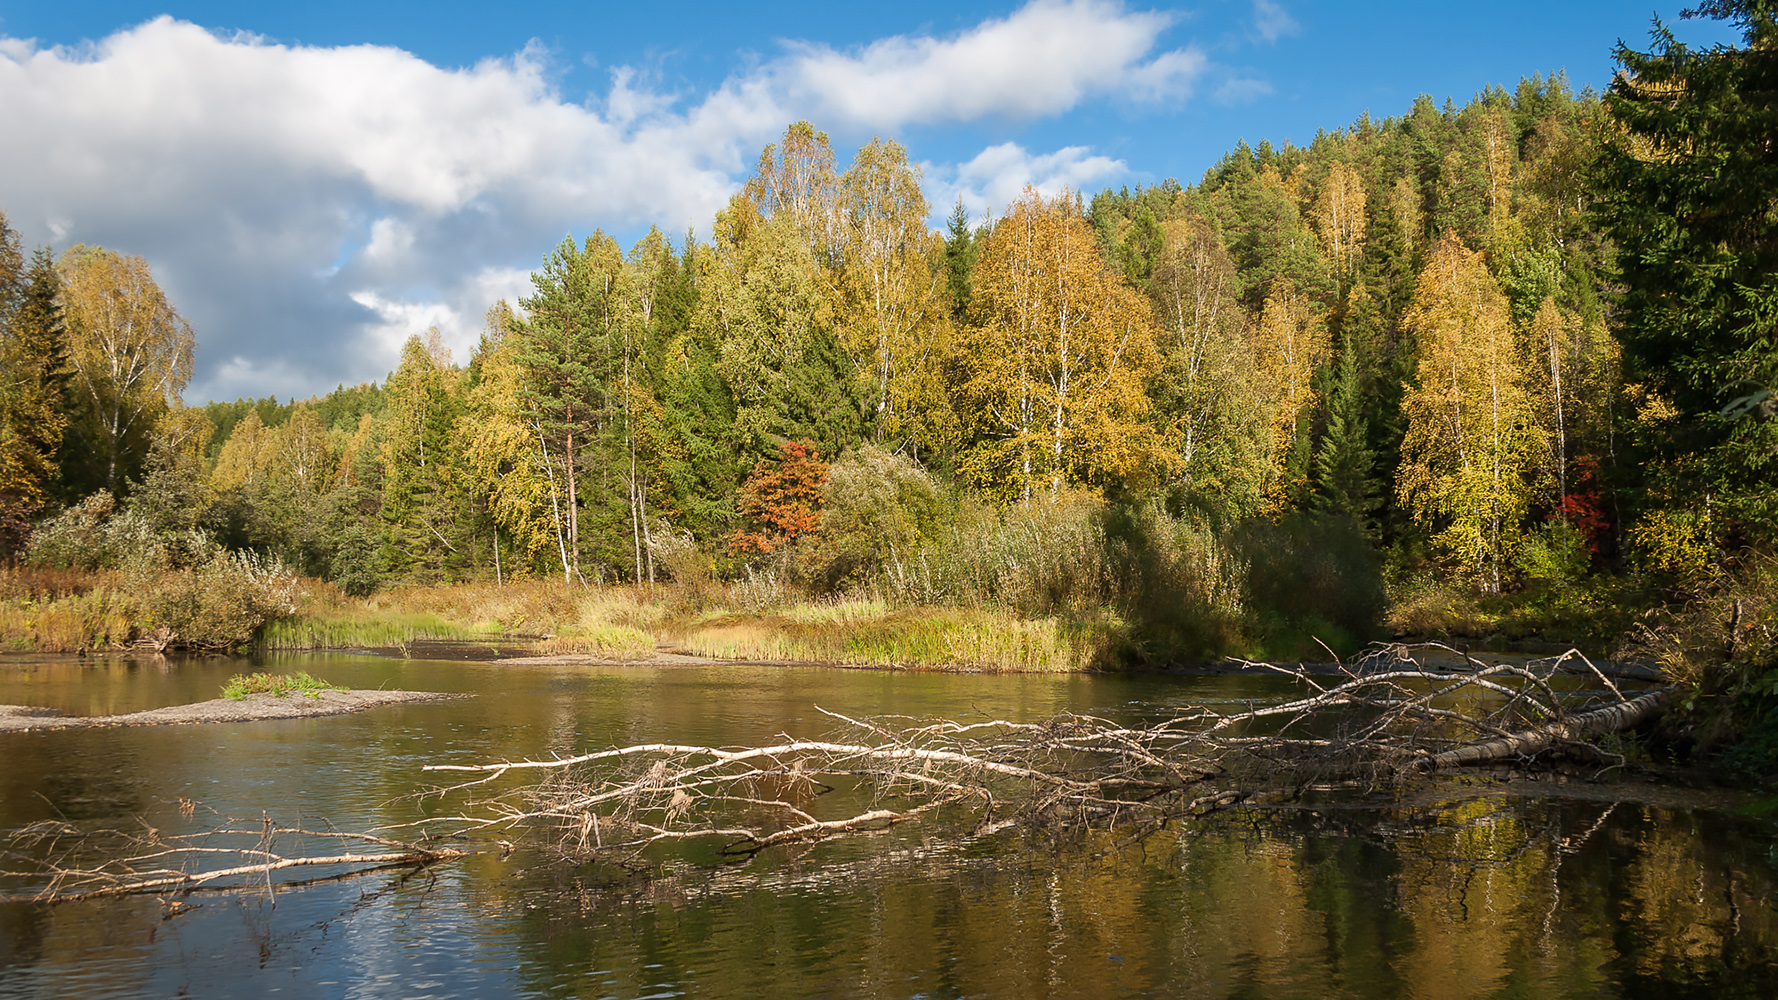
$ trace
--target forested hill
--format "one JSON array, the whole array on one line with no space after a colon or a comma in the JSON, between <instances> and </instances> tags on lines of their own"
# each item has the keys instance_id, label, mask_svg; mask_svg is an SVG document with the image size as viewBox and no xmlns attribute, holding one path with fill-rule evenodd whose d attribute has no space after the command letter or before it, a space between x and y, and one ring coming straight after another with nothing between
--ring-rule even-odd
<instances>
[{"instance_id":1,"label":"forested hill","mask_svg":"<svg viewBox=\"0 0 1778 1000\"><path fill-rule=\"evenodd\" d=\"M1770 156L1770 18L1747 15L1748 47L1697 54L1665 41L1655 53L1620 52L1626 70L1608 96L1573 92L1560 75L1484 92L1462 107L1422 98L1397 118L1362 118L1303 147L1238 144L1195 184L1020 198L977 226L959 207L941 232L904 149L875 140L842 168L821 131L799 122L762 153L755 176L714 220L710 243L676 243L655 231L627 250L600 232L550 249L521 303L494 303L473 356L453 359L435 337L411 339L387 381L284 406L271 399L185 408L177 400L190 366L191 335L134 258L89 246L26 261L7 234L8 393L3 472L8 546L20 552L36 520L105 488L153 534L199 531L359 589L520 573L612 581L768 574L815 594L872 587L924 602L990 599L1014 586L980 566L916 588L909 566L938 560L986 522L1090 533L1118 553L1155 545L1211 600L1231 565L1298 552L1285 575L1311 573L1300 549L1344 553L1322 577L1328 591L1410 594L1416 580L1457 581L1476 594L1514 593L1627 574L1696 584L1772 539L1772 167ZM1689 269L1687 234L1709 223L1686 192L1694 173L1746 169L1738 226L1698 238L1712 269ZM104 328L124 302L144 316L135 381L108 382ZM1351 635L1375 629L1380 601L1323 610ZM1072 581L1040 606L1065 606L1073 589L1116 603L1117 585ZM1228 607L1265 603L1246 577Z\"/></svg>"}]
</instances>

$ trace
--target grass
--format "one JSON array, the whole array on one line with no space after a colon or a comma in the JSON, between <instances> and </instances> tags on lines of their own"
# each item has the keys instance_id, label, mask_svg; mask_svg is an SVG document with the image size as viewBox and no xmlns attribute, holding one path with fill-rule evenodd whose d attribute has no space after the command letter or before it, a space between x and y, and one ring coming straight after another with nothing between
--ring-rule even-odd
<instances>
[{"instance_id":1,"label":"grass","mask_svg":"<svg viewBox=\"0 0 1778 1000\"><path fill-rule=\"evenodd\" d=\"M313 699L319 699L323 690L342 690L305 672L290 674L274 674L257 672L250 674L233 676L225 684L222 691L223 697L232 700L242 700L254 694L269 694L282 698L294 693Z\"/></svg>"},{"instance_id":2,"label":"grass","mask_svg":"<svg viewBox=\"0 0 1778 1000\"><path fill-rule=\"evenodd\" d=\"M1058 618L1022 619L1004 611L970 608L891 608L878 601L858 601L827 605L795 605L770 614L734 613L709 616L687 627L679 639L692 652L719 658L824 663L900 668L960 668L1007 672L1066 672L1106 665L1125 640L1123 624L1115 619L1099 622L1072 622Z\"/></svg>"}]
</instances>

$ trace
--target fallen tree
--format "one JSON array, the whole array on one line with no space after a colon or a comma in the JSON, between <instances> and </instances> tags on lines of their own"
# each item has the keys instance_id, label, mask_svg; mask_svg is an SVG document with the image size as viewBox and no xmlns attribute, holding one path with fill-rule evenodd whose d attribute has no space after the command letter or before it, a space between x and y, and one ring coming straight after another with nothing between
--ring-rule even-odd
<instances>
[{"instance_id":1,"label":"fallen tree","mask_svg":"<svg viewBox=\"0 0 1778 1000\"><path fill-rule=\"evenodd\" d=\"M427 793L462 807L414 824L463 836L486 831L531 830L563 856L636 855L662 842L705 840L721 855L748 855L781 844L873 832L944 810L968 817L964 835L975 836L1019 825L1052 829L1123 825L1139 829L1220 810L1257 797L1290 797L1315 783L1386 785L1441 769L1531 758L1554 749L1604 754L1585 740L1646 722L1665 708L1666 688L1627 696L1611 677L1576 651L1546 660L1485 664L1446 646L1381 649L1325 682L1305 669L1246 662L1248 668L1287 674L1306 689L1302 696L1228 712L1202 706L1144 725L1069 713L1039 722L855 718L824 711L840 728L831 740L789 740L763 747L727 748L651 743L552 759L425 767L466 778ZM1454 668L1428 669L1413 654L1435 650L1460 661ZM815 806L841 787L849 790L825 810Z\"/></svg>"},{"instance_id":2,"label":"fallen tree","mask_svg":"<svg viewBox=\"0 0 1778 1000\"><path fill-rule=\"evenodd\" d=\"M41 879L40 887L32 893L0 897L9 902L32 901L66 902L130 894L261 887L273 891L272 873L298 868L334 868L326 879L349 877L389 867L418 867L462 857L471 852L449 847L427 847L363 833L283 827L264 815L257 821L226 820L194 834L168 835L150 826L137 831L83 830L62 820L39 821L12 833L6 859L25 868L0 872L0 876ZM351 850L353 844L371 844L384 850ZM181 811L189 817L195 804L184 800ZM313 852L316 842L328 844L330 851Z\"/></svg>"},{"instance_id":3,"label":"fallen tree","mask_svg":"<svg viewBox=\"0 0 1778 1000\"><path fill-rule=\"evenodd\" d=\"M706 843L717 858L744 859L769 848L883 831L914 820L941 821L951 835L971 839L1018 827L1056 832L1118 827L1136 836L1175 821L1199 819L1246 802L1290 803L1312 786L1388 787L1444 770L1489 763L1521 764L1554 750L1613 757L1587 740L1645 723L1666 708L1669 688L1625 693L1611 677L1577 652L1528 662L1482 663L1447 646L1384 648L1328 677L1273 664L1242 665L1291 677L1300 694L1230 710L1198 705L1156 721L1135 722L1068 713L1040 721L859 718L823 711L835 726L830 736L747 748L648 743L556 758L426 766L423 771L459 779L412 795L442 813L364 834L286 830L265 819L181 837L134 833L117 861L81 864L91 845L67 825L41 824L14 835L15 857L23 848L36 868L6 873L48 879L31 898L57 900L253 883L272 888L272 872L307 866L341 866L347 873L391 865L420 866L464 856L466 849L429 847L444 838L491 842L507 853L524 837L557 857L635 859L656 845ZM277 846L282 839L317 837L372 843L388 850L295 853ZM1456 660L1455 666L1430 668L1415 657L1433 651ZM29 850L72 837L78 851ZM417 842L386 839L393 830L418 830Z\"/></svg>"}]
</instances>

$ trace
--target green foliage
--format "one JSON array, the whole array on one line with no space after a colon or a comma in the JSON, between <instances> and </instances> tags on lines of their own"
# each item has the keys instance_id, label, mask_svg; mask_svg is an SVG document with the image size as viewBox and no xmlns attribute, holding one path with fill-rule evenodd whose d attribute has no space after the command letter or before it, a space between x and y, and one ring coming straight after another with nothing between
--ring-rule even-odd
<instances>
[{"instance_id":1,"label":"green foliage","mask_svg":"<svg viewBox=\"0 0 1778 1000\"><path fill-rule=\"evenodd\" d=\"M1229 542L1230 558L1244 565L1242 588L1244 611L1253 618L1266 649L1274 655L1319 659L1326 657L1314 639L1345 655L1354 652L1378 636L1387 601L1378 554L1361 529L1347 517L1295 513L1276 521L1260 517L1236 527Z\"/></svg>"},{"instance_id":2,"label":"green foliage","mask_svg":"<svg viewBox=\"0 0 1778 1000\"><path fill-rule=\"evenodd\" d=\"M836 590L875 579L886 563L915 551L920 544L938 535L948 512L946 498L929 473L913 460L866 443L832 463L821 491L820 531L805 559L811 564L806 575L823 589Z\"/></svg>"},{"instance_id":3,"label":"green foliage","mask_svg":"<svg viewBox=\"0 0 1778 1000\"><path fill-rule=\"evenodd\" d=\"M1725 405L1752 390L1778 385L1778 216L1771 211L1771 192L1778 189L1778 159L1771 154L1778 131L1778 32L1770 5L1762 0L1728 0L1704 4L1699 13L1737 22L1744 30L1744 46L1690 49L1657 23L1651 52L1620 46L1616 55L1622 67L1604 101L1615 123L1613 139L1602 149L1594 179L1599 225L1618 245L1620 329L1626 380L1640 385L1671 408L1664 418L1642 422L1640 438L1652 475L1681 506L1696 507L1707 496L1733 529L1767 540L1778 538L1778 493L1771 486L1778 469L1778 422L1725 413Z\"/></svg>"},{"instance_id":4,"label":"green foliage","mask_svg":"<svg viewBox=\"0 0 1778 1000\"><path fill-rule=\"evenodd\" d=\"M303 670L292 674L272 674L261 672L234 675L225 684L222 691L223 697L232 700L244 700L251 695L269 694L282 699L294 693L313 699L319 699L323 691L343 689L314 677Z\"/></svg>"},{"instance_id":5,"label":"green foliage","mask_svg":"<svg viewBox=\"0 0 1778 1000\"><path fill-rule=\"evenodd\" d=\"M1592 559L1587 539L1578 528L1561 519L1554 519L1543 526L1530 532L1516 557L1515 567L1525 580L1538 582L1549 587L1563 587L1578 584L1590 572Z\"/></svg>"},{"instance_id":6,"label":"green foliage","mask_svg":"<svg viewBox=\"0 0 1778 1000\"><path fill-rule=\"evenodd\" d=\"M78 570L116 569L134 565L160 565L164 559L150 522L144 517L131 511L117 512L115 500L108 492L101 490L88 496L72 507L40 524L32 534L25 553L26 564L37 567Z\"/></svg>"},{"instance_id":7,"label":"green foliage","mask_svg":"<svg viewBox=\"0 0 1778 1000\"><path fill-rule=\"evenodd\" d=\"M66 402L69 382L67 334L60 305L61 281L49 252L40 247L25 267L0 213L0 273L0 294L0 370L5 376L5 390L0 392L0 554L11 555L21 548L32 522L59 493L60 468L57 460L68 421Z\"/></svg>"}]
</instances>

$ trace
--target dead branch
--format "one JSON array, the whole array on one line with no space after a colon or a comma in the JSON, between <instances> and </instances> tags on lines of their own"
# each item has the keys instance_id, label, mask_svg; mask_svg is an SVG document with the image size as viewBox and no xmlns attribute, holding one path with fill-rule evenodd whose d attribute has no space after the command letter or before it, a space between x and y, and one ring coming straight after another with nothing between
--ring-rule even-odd
<instances>
[{"instance_id":1,"label":"dead branch","mask_svg":"<svg viewBox=\"0 0 1778 1000\"><path fill-rule=\"evenodd\" d=\"M1057 831L1109 825L1160 825L1324 782L1392 782L1439 769L1521 758L1643 723L1665 707L1665 690L1630 696L1577 651L1538 661L1486 663L1445 645L1384 648L1341 669L1339 678L1316 679L1300 667L1243 663L1299 680L1304 694L1230 711L1195 705L1167 720L1139 725L1068 713L1040 722L857 718L821 710L840 727L831 739L789 739L761 747L707 747L662 742L611 748L568 757L426 767L425 771L463 775L465 780L426 793L461 801L461 809L407 825L455 832L524 829L545 832L549 846L569 858L616 852L633 856L657 844L710 840L717 854L752 854L772 846L882 830L947 810L972 818L970 836L1021 826ZM1426 653L1441 654L1454 666L1429 668Z\"/></svg>"},{"instance_id":2,"label":"dead branch","mask_svg":"<svg viewBox=\"0 0 1778 1000\"><path fill-rule=\"evenodd\" d=\"M1295 693L1238 707L1189 706L1166 719L1138 723L1067 713L1043 721L857 718L822 710L836 728L826 739L790 739L758 747L712 747L663 742L604 749L569 757L425 766L424 771L460 779L410 796L449 801L446 813L386 828L423 830L423 838L527 832L547 851L564 858L616 857L632 861L654 847L705 844L712 858L742 858L782 845L875 834L916 820L945 824L964 840L1019 827L1062 835L1117 826L1132 842L1169 823L1190 822L1242 804L1289 803L1311 786L1391 784L1466 765L1524 760L1553 749L1590 748L1585 740L1642 724L1665 710L1669 688L1627 692L1576 651L1537 661L1485 663L1443 645L1383 648L1319 680L1300 667L1245 663L1296 680ZM40 880L30 899L59 901L110 895L273 884L272 873L303 867L344 867L352 874L391 865L423 866L469 853L358 833L283 828L263 817L176 837L151 829L93 836L57 820L13 833L9 857L26 859L26 870L0 873ZM369 845L374 849L307 851L289 846L303 837ZM1441 654L1455 665L1427 667L1425 652ZM514 846L499 840L503 858Z\"/></svg>"},{"instance_id":3,"label":"dead branch","mask_svg":"<svg viewBox=\"0 0 1778 1000\"><path fill-rule=\"evenodd\" d=\"M26 867L0 872L0 876L38 881L39 889L34 893L1 897L10 902L66 902L110 896L177 891L187 892L216 887L240 888L239 879L251 879L273 891L272 873L297 868L344 867L348 876L390 867L418 867L464 856L470 852L454 848L429 848L364 833L284 827L264 817L257 821L231 820L197 833L168 836L151 827L133 833L110 830L86 832L58 820L32 824L13 833L5 857ZM297 854L279 845L283 842L304 839L376 844L391 850Z\"/></svg>"}]
</instances>

